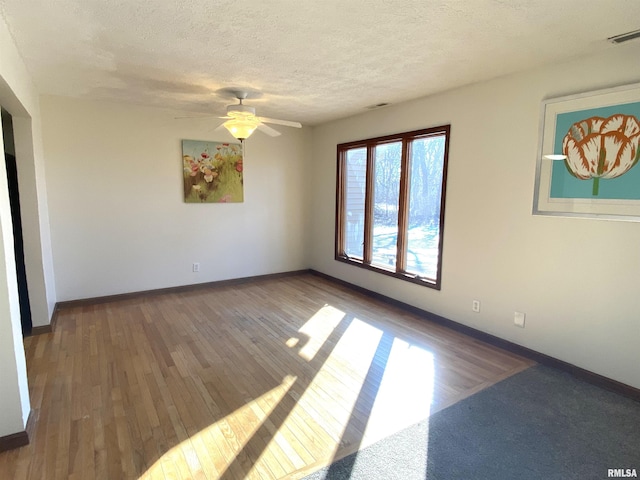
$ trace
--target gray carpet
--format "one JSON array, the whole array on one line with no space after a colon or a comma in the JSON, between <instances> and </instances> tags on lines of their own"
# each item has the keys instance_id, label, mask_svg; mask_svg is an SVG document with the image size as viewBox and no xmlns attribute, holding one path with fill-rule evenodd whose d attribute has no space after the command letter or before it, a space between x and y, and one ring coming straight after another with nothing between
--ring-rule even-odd
<instances>
[{"instance_id":1,"label":"gray carpet","mask_svg":"<svg viewBox=\"0 0 640 480\"><path fill-rule=\"evenodd\" d=\"M535 480L608 479L608 469L635 469L640 477L640 403L584 382L558 370L536 365L433 415L428 421L423 421L304 478L308 480L332 479L439 480L471 479L476 480Z\"/></svg>"}]
</instances>

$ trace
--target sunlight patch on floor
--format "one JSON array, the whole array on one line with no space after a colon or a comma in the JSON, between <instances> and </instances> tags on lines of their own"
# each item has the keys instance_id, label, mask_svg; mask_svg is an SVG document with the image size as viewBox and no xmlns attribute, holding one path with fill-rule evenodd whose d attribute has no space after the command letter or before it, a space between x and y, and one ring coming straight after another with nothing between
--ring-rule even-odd
<instances>
[{"instance_id":1,"label":"sunlight patch on floor","mask_svg":"<svg viewBox=\"0 0 640 480\"><path fill-rule=\"evenodd\" d=\"M343 311L327 304L307 320L296 335L283 342L283 347L297 350L297 356L314 367L312 375L299 378L291 374L286 376L280 385L255 399L166 452L141 478L152 479L161 473L168 478L202 472L202 478L221 478L234 462L240 462L248 478L282 478L293 472L308 467L311 449L317 465L331 463L337 453L358 450L428 417L433 397L434 381L434 359L432 353L397 337L360 318L347 317ZM266 446L250 464L243 463L243 450L260 429L270 433ZM292 408L284 413L285 421L279 422L271 416L287 395L295 401ZM188 467L189 472L176 471L175 466ZM311 445L299 444L302 437L307 438Z\"/></svg>"},{"instance_id":2,"label":"sunlight patch on floor","mask_svg":"<svg viewBox=\"0 0 640 480\"><path fill-rule=\"evenodd\" d=\"M345 316L344 312L329 305L325 305L308 320L299 330L303 337L309 338L300 348L299 355L307 361L311 361L323 346L328 338L336 327ZM291 347L298 345L297 339L289 339L287 345Z\"/></svg>"},{"instance_id":3,"label":"sunlight patch on floor","mask_svg":"<svg viewBox=\"0 0 640 480\"><path fill-rule=\"evenodd\" d=\"M284 378L281 384L245 405L218 421L170 449L145 472L139 479L170 478L196 478L199 474L203 478L220 478L246 444L269 416L271 412L279 403L296 381L296 377L289 375ZM243 422L243 437L233 433L239 429L232 429L230 425L236 423L234 419L254 417L254 422ZM264 469L269 467L257 461L253 468ZM281 448L283 441L276 436L276 448ZM274 475L270 472L262 472L268 475L263 478L270 478ZM184 473L179 469L189 467Z\"/></svg>"},{"instance_id":4,"label":"sunlight patch on floor","mask_svg":"<svg viewBox=\"0 0 640 480\"><path fill-rule=\"evenodd\" d=\"M382 331L355 318L339 340L299 400L291 415L301 415L320 426L327 434L331 443L331 450L335 450L341 442L342 428L335 428L339 426L344 427L348 422L361 385L375 353ZM314 345L314 350L319 344L318 337L313 337L318 331L305 326L305 332L311 337L309 343ZM332 309L334 315L327 317L333 320L337 318L337 309ZM320 338L327 338L327 331L322 328Z\"/></svg>"},{"instance_id":5,"label":"sunlight patch on floor","mask_svg":"<svg viewBox=\"0 0 640 480\"><path fill-rule=\"evenodd\" d=\"M399 339L395 338L377 397L372 410L365 436L376 439L383 438L429 417L433 397L435 377L434 358L432 353L426 350Z\"/></svg>"},{"instance_id":6,"label":"sunlight patch on floor","mask_svg":"<svg viewBox=\"0 0 640 480\"><path fill-rule=\"evenodd\" d=\"M309 386L299 400L291 415L305 414L325 430L333 443L332 450L356 444L365 446L403 429L428 417L433 397L434 383L434 358L431 352L389 335L384 336L383 330L355 317L337 342ZM309 337L308 345L314 346L305 353L312 351L314 355L323 348L323 343L336 326L343 312L327 305L300 329ZM381 351L389 353L384 359L375 356ZM380 344L385 341L390 341L392 346ZM352 421L352 416L356 416L358 421ZM325 418L334 418L330 423ZM371 378L371 368L375 374Z\"/></svg>"}]
</instances>

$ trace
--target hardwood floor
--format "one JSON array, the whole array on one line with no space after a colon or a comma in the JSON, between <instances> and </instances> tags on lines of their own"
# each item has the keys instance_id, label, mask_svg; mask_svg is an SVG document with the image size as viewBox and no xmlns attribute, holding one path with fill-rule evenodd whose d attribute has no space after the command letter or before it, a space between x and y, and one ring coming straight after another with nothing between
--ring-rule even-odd
<instances>
[{"instance_id":1,"label":"hardwood floor","mask_svg":"<svg viewBox=\"0 0 640 480\"><path fill-rule=\"evenodd\" d=\"M231 286L210 287L186 292L143 296L98 305L69 307L60 311L55 332L25 339L32 412L36 419L30 445L0 454L0 478L27 479L183 479L299 478L339 458L414 423L459 400L532 365L530 361L488 345L346 289L320 277L306 274Z\"/></svg>"}]
</instances>

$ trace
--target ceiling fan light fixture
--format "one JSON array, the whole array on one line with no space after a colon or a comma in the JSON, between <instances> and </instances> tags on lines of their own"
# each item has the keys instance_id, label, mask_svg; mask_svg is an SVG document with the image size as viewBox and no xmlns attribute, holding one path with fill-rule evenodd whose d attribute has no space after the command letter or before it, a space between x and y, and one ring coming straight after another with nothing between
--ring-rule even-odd
<instances>
[{"instance_id":1,"label":"ceiling fan light fixture","mask_svg":"<svg viewBox=\"0 0 640 480\"><path fill-rule=\"evenodd\" d=\"M234 137L242 142L242 141L250 136L254 132L260 122L256 119L240 118L232 118L224 123L223 125Z\"/></svg>"}]
</instances>

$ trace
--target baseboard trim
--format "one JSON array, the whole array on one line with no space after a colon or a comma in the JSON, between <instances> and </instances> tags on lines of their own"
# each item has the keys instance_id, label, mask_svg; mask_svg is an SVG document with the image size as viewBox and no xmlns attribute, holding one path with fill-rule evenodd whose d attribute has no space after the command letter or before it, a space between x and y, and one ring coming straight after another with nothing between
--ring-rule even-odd
<instances>
[{"instance_id":1,"label":"baseboard trim","mask_svg":"<svg viewBox=\"0 0 640 480\"><path fill-rule=\"evenodd\" d=\"M430 321L467 335L476 339L516 354L534 361L569 373L576 377L605 389L615 392L640 402L640 389L634 387L598 374L569 363L495 336L435 314L406 303L315 270L311 269L309 273L339 284L372 298L402 309Z\"/></svg>"},{"instance_id":2,"label":"baseboard trim","mask_svg":"<svg viewBox=\"0 0 640 480\"><path fill-rule=\"evenodd\" d=\"M33 431L35 421L35 417L32 410L28 418L25 430L20 432L0 437L0 453L28 445L30 441L30 435Z\"/></svg>"},{"instance_id":3,"label":"baseboard trim","mask_svg":"<svg viewBox=\"0 0 640 480\"><path fill-rule=\"evenodd\" d=\"M229 286L242 284L265 280L269 280L306 274L312 272L308 269L284 272L232 279L195 284L140 291L97 297L66 301L56 303L54 314L57 313L59 309L78 306L86 306L125 300L149 296L153 296L171 293L181 293L216 287ZM55 317L57 321L57 315Z\"/></svg>"},{"instance_id":4,"label":"baseboard trim","mask_svg":"<svg viewBox=\"0 0 640 480\"><path fill-rule=\"evenodd\" d=\"M31 332L24 336L32 336L46 334L55 332L55 326L57 322L58 312L58 307L57 303L54 307L54 311L49 325L47 325L32 327Z\"/></svg>"}]
</instances>

